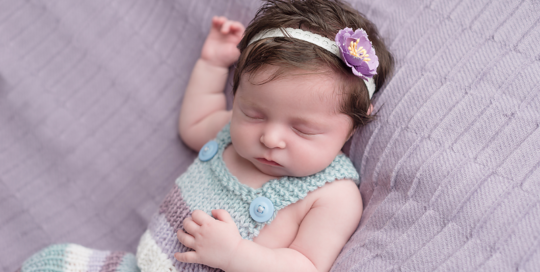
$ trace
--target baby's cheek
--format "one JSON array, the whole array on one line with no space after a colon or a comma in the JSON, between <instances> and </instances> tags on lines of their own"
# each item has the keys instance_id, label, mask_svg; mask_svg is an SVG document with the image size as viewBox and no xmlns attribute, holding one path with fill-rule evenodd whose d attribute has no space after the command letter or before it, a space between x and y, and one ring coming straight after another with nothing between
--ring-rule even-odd
<instances>
[{"instance_id":1,"label":"baby's cheek","mask_svg":"<svg viewBox=\"0 0 540 272\"><path fill-rule=\"evenodd\" d=\"M332 162L335 156L329 155L327 150L322 147L305 147L298 151L298 153L295 159L295 164L298 170L298 171L302 173L300 176L306 176L314 174L323 170Z\"/></svg>"}]
</instances>

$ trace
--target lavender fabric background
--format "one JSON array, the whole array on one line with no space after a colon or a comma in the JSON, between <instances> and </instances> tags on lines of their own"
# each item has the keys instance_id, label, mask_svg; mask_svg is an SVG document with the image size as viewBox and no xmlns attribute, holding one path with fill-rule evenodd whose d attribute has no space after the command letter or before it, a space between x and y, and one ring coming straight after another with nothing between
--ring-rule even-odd
<instances>
[{"instance_id":1,"label":"lavender fabric background","mask_svg":"<svg viewBox=\"0 0 540 272\"><path fill-rule=\"evenodd\" d=\"M540 154L540 2L536 0L382 0L376 1L356 0L351 3L376 23L397 60L396 75L374 100L380 118L356 134L351 145L351 157L360 171L365 210L361 224L334 264L333 271L538 271L540 264ZM255 0L168 0L18 1L0 0L0 271L13 271L32 253L52 243L71 242L98 249L134 251L148 220L175 179L193 160L195 153L182 144L176 133L176 123L183 92L209 27L211 15L224 15L247 24L261 3Z\"/></svg>"}]
</instances>

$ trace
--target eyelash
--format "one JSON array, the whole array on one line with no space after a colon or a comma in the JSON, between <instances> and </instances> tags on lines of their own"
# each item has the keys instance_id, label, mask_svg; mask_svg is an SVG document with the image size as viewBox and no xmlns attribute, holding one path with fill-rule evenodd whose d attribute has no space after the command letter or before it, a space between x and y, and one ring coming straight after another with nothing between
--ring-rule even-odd
<instances>
[{"instance_id":1,"label":"eyelash","mask_svg":"<svg viewBox=\"0 0 540 272\"><path fill-rule=\"evenodd\" d=\"M247 117L251 119L258 120L260 120L264 118L253 117L247 114L243 111L241 112Z\"/></svg>"},{"instance_id":2,"label":"eyelash","mask_svg":"<svg viewBox=\"0 0 540 272\"><path fill-rule=\"evenodd\" d=\"M298 129L293 127L293 131L294 130L299 133L303 135L312 136L318 134L316 133L307 133L302 131Z\"/></svg>"},{"instance_id":3,"label":"eyelash","mask_svg":"<svg viewBox=\"0 0 540 272\"><path fill-rule=\"evenodd\" d=\"M297 128L293 127L293 130L300 134L307 136L311 136L319 134L317 133L309 133L302 131ZM247 118L255 120L261 120L264 118L253 117L247 114L243 111L242 112Z\"/></svg>"}]
</instances>

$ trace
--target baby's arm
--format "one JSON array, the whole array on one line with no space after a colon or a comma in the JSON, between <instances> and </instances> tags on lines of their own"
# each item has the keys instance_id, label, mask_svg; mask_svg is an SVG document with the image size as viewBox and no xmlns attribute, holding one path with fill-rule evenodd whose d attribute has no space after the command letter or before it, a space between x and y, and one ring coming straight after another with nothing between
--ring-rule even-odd
<instances>
[{"instance_id":1,"label":"baby's arm","mask_svg":"<svg viewBox=\"0 0 540 272\"><path fill-rule=\"evenodd\" d=\"M362 205L361 198L358 188L351 180L335 181L311 193L316 195L317 199L302 222L296 237L292 244L287 248L271 249L241 238L235 225L227 212L223 210L213 211L214 219L200 210L193 214L193 219L187 219L184 223L184 227L189 234L179 231L178 235L180 242L196 251L181 253L174 255L179 261L201 263L214 267L218 267L226 271L329 271L340 251L357 227L362 213Z\"/></svg>"},{"instance_id":2,"label":"baby's arm","mask_svg":"<svg viewBox=\"0 0 540 272\"><path fill-rule=\"evenodd\" d=\"M215 137L221 128L230 121L231 112L226 110L226 99L223 91L228 75L228 67L234 63L238 58L240 53L236 46L242 38L244 27L240 22L229 21L224 17L214 17L212 21L212 26L209 34L203 46L200 57L194 67L185 93L179 118L179 133L183 141L190 147L195 150L199 150L206 142Z\"/></svg>"}]
</instances>

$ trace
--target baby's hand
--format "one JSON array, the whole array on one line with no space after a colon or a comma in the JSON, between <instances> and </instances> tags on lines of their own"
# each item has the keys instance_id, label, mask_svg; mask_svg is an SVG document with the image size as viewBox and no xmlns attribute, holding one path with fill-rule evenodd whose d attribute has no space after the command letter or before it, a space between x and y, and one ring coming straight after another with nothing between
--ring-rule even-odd
<instances>
[{"instance_id":1,"label":"baby's hand","mask_svg":"<svg viewBox=\"0 0 540 272\"><path fill-rule=\"evenodd\" d=\"M225 17L213 17L211 30L203 46L200 58L212 64L221 67L228 67L236 61L240 55L240 52L237 47L238 44L242 38L245 27L239 22L227 20Z\"/></svg>"},{"instance_id":2,"label":"baby's hand","mask_svg":"<svg viewBox=\"0 0 540 272\"><path fill-rule=\"evenodd\" d=\"M201 263L213 267L222 269L227 267L237 247L241 243L242 239L235 223L227 211L223 210L212 210L212 214L216 219L213 218L201 210L195 210L192 214L192 218L186 218L183 223L184 228L187 233L180 230L177 233L179 241L186 246L195 250L182 253L175 253L175 257L179 262L194 263Z\"/></svg>"}]
</instances>

